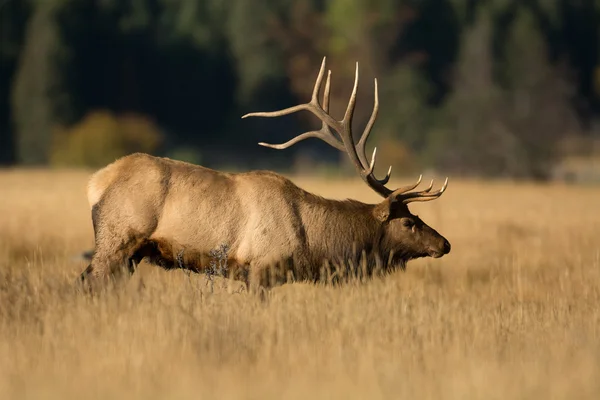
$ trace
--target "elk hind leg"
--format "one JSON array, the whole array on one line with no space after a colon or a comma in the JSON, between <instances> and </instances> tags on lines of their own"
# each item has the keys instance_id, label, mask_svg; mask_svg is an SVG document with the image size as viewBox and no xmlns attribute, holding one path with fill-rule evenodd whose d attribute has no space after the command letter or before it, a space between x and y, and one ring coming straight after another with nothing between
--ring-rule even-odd
<instances>
[{"instance_id":1,"label":"elk hind leg","mask_svg":"<svg viewBox=\"0 0 600 400\"><path fill-rule=\"evenodd\" d=\"M138 251L156 228L157 221L154 217L156 210L142 198L129 198L123 199L119 190L114 190L104 195L102 199L92 207L92 220L95 238L95 247L91 262L81 275L82 283L88 282L92 284L106 285L107 281L114 283L132 275L141 259ZM119 205L129 199L129 207L123 207Z\"/></svg>"},{"instance_id":2,"label":"elk hind leg","mask_svg":"<svg viewBox=\"0 0 600 400\"><path fill-rule=\"evenodd\" d=\"M145 240L139 235L129 235L129 237L123 238L118 238L117 236L107 237L100 236L101 240L97 240L96 250L91 262L88 266L81 274L79 278L79 283L85 286L88 292L105 286L110 283L114 284L118 284L122 283L133 274L142 258L139 254L138 249Z\"/></svg>"}]
</instances>

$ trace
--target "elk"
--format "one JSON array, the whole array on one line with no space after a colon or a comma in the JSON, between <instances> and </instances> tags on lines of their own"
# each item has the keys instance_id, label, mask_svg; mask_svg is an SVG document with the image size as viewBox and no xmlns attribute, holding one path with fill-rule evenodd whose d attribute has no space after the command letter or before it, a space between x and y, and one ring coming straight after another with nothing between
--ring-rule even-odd
<instances>
[{"instance_id":1,"label":"elk","mask_svg":"<svg viewBox=\"0 0 600 400\"><path fill-rule=\"evenodd\" d=\"M422 174L416 183L393 190L386 186L391 176L391 166L384 178L378 179L374 174L376 147L369 161L366 156L365 145L377 116L379 106L377 84L375 78L373 111L359 141L355 144L351 127L358 89L358 62L356 66L354 85L343 119L338 121L328 114L331 72L327 73L322 105L318 99L325 73L326 58L322 60L310 102L278 111L249 113L242 117L276 117L307 110L322 121L321 130L305 132L282 144L258 143L269 148L282 150L308 138L317 138L346 153L367 186L383 198L379 203L369 204L350 199L344 200L327 199L302 189L283 176L271 171L257 170L241 173L227 173L180 161L138 153L123 157L94 173L88 182L87 195L91 212L96 245L89 266L81 273L79 282L90 284L132 275L142 259L165 269L183 268L195 272L206 271L212 250L224 243L230 248L227 257L230 276L245 283L248 290L268 289L285 281L273 280L272 267L277 265L297 280L309 280L318 277L324 262L341 262L361 256L370 270L385 261L388 268L405 268L407 261L421 257L439 258L449 253L451 247L449 241L407 209L410 202L437 200L447 188L448 177L439 191L432 191L433 182L424 190L414 191L421 182Z\"/></svg>"}]
</instances>

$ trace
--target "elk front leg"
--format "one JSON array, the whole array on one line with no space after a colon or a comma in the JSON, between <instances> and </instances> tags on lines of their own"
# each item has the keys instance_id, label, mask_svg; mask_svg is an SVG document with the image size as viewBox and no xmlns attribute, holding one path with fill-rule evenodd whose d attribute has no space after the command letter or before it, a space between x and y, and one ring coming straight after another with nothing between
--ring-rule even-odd
<instances>
[{"instance_id":1,"label":"elk front leg","mask_svg":"<svg viewBox=\"0 0 600 400\"><path fill-rule=\"evenodd\" d=\"M288 274L291 270L290 265L291 260L284 260L267 264L257 263L252 263L250 267L246 284L249 293L260 294L262 298L272 288L282 285L288 281Z\"/></svg>"}]
</instances>

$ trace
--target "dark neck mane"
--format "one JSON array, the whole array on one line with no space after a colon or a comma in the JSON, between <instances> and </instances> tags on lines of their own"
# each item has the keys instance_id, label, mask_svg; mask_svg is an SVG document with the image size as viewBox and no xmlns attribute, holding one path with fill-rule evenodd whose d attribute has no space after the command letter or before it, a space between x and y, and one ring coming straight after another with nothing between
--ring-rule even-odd
<instances>
[{"instance_id":1,"label":"dark neck mane","mask_svg":"<svg viewBox=\"0 0 600 400\"><path fill-rule=\"evenodd\" d=\"M343 263L347 265L351 262L356 266L360 263L364 251L369 268L375 268L377 256L386 265L388 254L381 248L383 230L382 225L373 215L374 205L350 199L342 200L327 199L307 192L302 202L302 215L308 243L311 250L311 262L321 265L329 255L335 255L334 259L329 258L329 263Z\"/></svg>"}]
</instances>

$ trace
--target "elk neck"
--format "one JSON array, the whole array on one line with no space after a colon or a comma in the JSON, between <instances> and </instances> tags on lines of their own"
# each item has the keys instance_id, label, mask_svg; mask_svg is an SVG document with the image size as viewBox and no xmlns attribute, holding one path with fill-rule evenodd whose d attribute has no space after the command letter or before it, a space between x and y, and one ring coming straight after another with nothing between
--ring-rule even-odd
<instances>
[{"instance_id":1,"label":"elk neck","mask_svg":"<svg viewBox=\"0 0 600 400\"><path fill-rule=\"evenodd\" d=\"M359 259L364 250L369 258L375 253L380 253L383 239L383 226L375 217L373 212L375 205L349 199L345 200L335 200L309 194L302 203L301 213L306 233L306 239L315 257L315 262L319 262L328 255L335 255L334 257L342 259ZM383 254L379 256L388 256Z\"/></svg>"}]
</instances>

